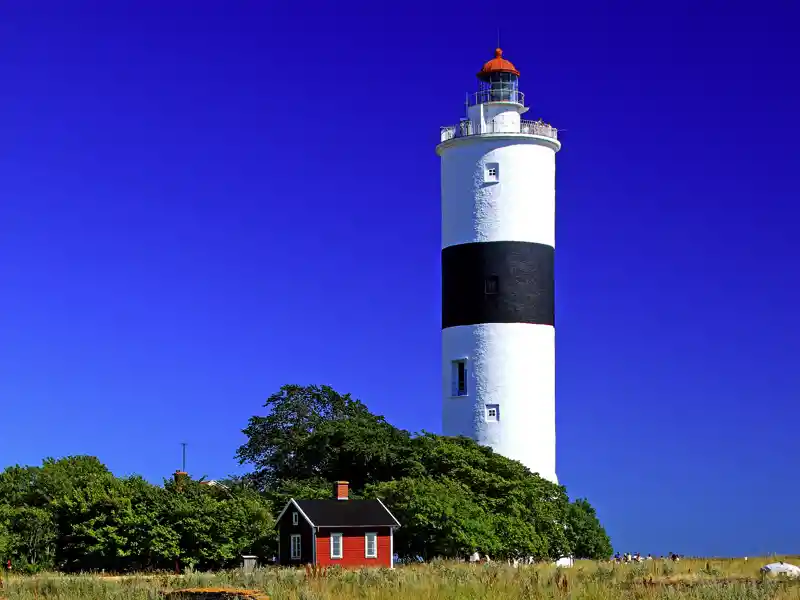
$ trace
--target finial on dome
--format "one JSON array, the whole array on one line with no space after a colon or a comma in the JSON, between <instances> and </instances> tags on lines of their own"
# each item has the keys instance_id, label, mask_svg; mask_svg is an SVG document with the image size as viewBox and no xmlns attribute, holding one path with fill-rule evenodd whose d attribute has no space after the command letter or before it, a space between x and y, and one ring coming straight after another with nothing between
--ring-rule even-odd
<instances>
[{"instance_id":1,"label":"finial on dome","mask_svg":"<svg viewBox=\"0 0 800 600\"><path fill-rule=\"evenodd\" d=\"M502 49L498 47L495 51L495 57L497 58L501 58L503 53Z\"/></svg>"}]
</instances>

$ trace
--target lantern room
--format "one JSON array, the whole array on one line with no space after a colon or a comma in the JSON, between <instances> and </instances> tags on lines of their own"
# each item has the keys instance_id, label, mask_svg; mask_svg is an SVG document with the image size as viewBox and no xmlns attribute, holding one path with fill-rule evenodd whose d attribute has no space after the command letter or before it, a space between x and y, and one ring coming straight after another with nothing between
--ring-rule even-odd
<instances>
[{"instance_id":1,"label":"lantern room","mask_svg":"<svg viewBox=\"0 0 800 600\"><path fill-rule=\"evenodd\" d=\"M524 97L518 88L519 72L511 62L502 57L503 49L497 48L493 59L485 63L477 75L479 82L479 91L476 95L476 103L497 102L508 102L524 104Z\"/></svg>"}]
</instances>

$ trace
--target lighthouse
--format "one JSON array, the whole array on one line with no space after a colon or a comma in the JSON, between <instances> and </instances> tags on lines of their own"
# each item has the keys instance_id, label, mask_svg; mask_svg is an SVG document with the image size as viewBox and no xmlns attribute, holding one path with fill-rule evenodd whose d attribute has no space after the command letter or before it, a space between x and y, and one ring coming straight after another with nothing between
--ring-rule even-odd
<instances>
[{"instance_id":1,"label":"lighthouse","mask_svg":"<svg viewBox=\"0 0 800 600\"><path fill-rule=\"evenodd\" d=\"M467 436L522 464L545 479L556 482L554 275L555 222L555 156L561 147L556 129L541 120L524 120L522 116L529 111L519 84L520 73L498 48L493 59L485 63L478 74L478 88L466 101L466 116L455 126L442 127L440 142L436 150L441 159L442 261L442 406L443 434Z\"/></svg>"}]
</instances>

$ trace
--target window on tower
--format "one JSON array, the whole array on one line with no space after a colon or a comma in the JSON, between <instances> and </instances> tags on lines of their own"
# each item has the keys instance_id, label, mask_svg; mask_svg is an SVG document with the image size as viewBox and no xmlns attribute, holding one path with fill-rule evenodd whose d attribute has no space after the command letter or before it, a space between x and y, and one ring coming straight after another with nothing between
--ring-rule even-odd
<instances>
[{"instance_id":1,"label":"window on tower","mask_svg":"<svg viewBox=\"0 0 800 600\"><path fill-rule=\"evenodd\" d=\"M495 295L499 293L499 282L498 277L493 275L486 278L485 281L485 295Z\"/></svg>"},{"instance_id":2,"label":"window on tower","mask_svg":"<svg viewBox=\"0 0 800 600\"><path fill-rule=\"evenodd\" d=\"M499 167L498 163L487 163L485 167L485 182L497 182L499 179Z\"/></svg>"},{"instance_id":3,"label":"window on tower","mask_svg":"<svg viewBox=\"0 0 800 600\"><path fill-rule=\"evenodd\" d=\"M467 367L466 360L459 360L457 361L453 361L453 370L452 393L453 396L467 396Z\"/></svg>"}]
</instances>

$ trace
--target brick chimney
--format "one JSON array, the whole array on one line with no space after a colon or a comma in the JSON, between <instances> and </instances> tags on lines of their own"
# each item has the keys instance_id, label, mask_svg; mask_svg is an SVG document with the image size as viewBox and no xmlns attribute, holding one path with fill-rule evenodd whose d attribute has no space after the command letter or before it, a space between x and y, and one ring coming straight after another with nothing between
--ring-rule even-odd
<instances>
[{"instance_id":1,"label":"brick chimney","mask_svg":"<svg viewBox=\"0 0 800 600\"><path fill-rule=\"evenodd\" d=\"M349 490L349 482L345 481L336 481L334 485L334 495L335 499L340 500L348 500Z\"/></svg>"},{"instance_id":2,"label":"brick chimney","mask_svg":"<svg viewBox=\"0 0 800 600\"><path fill-rule=\"evenodd\" d=\"M184 482L188 478L188 473L178 470L173 474L174 481L178 490L182 489Z\"/></svg>"}]
</instances>

